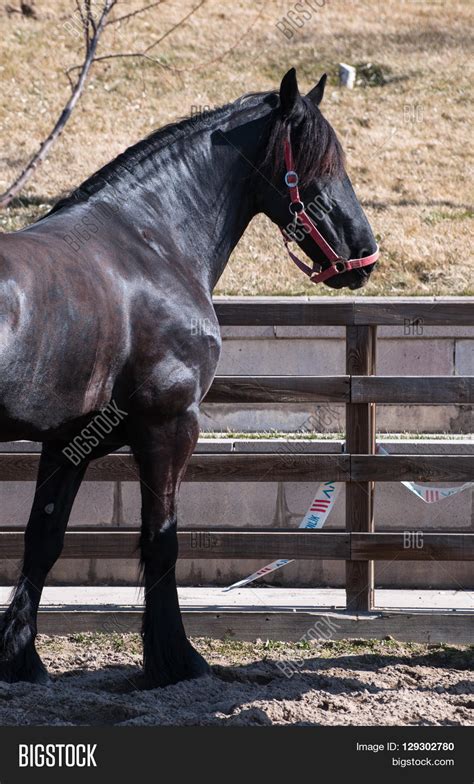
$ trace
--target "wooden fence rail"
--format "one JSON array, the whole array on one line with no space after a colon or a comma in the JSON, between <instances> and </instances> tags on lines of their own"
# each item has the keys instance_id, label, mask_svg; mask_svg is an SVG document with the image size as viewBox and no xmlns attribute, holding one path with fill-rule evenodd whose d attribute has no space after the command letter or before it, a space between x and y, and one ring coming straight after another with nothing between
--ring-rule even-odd
<instances>
[{"instance_id":1,"label":"wooden fence rail","mask_svg":"<svg viewBox=\"0 0 474 784\"><path fill-rule=\"evenodd\" d=\"M474 322L474 297L457 297L441 299L433 298L376 298L346 299L330 300L325 297L300 298L288 297L277 298L266 297L231 298L219 297L215 299L215 309L221 326L400 326L405 327L409 325L436 326L472 326Z\"/></svg>"},{"instance_id":2,"label":"wooden fence rail","mask_svg":"<svg viewBox=\"0 0 474 784\"><path fill-rule=\"evenodd\" d=\"M410 560L474 561L474 535L466 533L421 532L410 526L403 532L374 531L373 492L375 481L469 482L474 479L474 455L375 455L375 404L474 404L474 377L376 377L377 325L408 327L474 325L474 298L432 298L394 299L261 298L215 299L216 310L221 326L346 326L346 374L337 376L216 376L205 403L341 403L346 405L346 454L294 453L297 443L272 453L199 453L192 457L184 480L193 482L340 481L346 483L346 527L344 531L264 530L199 528L179 531L180 558L311 559L337 559L346 561L347 615L338 628L338 636L355 630L363 637L365 628L352 613L372 613L374 589L373 560ZM124 528L104 530L71 529L65 536L64 558L133 558L138 556L138 531ZM443 615L442 633L431 616L415 621L408 615L400 615L393 626L380 617L377 630L399 630L400 639L410 639L418 622L433 641L445 633L453 642L466 640L465 618ZM257 629L256 636L270 636L268 629L292 639L303 624L297 613L279 616L268 613L257 618L250 614L248 622L234 614L233 627L244 640ZM137 469L130 453L116 453L91 463L85 478L91 481L138 481ZM35 480L39 457L37 453L19 452L0 454L0 481L28 481ZM14 559L21 558L23 534L16 529L0 529L0 557ZM97 613L76 613L73 629L101 628ZM207 612L204 632L227 631L225 616ZM58 629L58 613L46 611L44 631ZM127 624L138 624L136 614L128 612Z\"/></svg>"},{"instance_id":3,"label":"wooden fence rail","mask_svg":"<svg viewBox=\"0 0 474 784\"><path fill-rule=\"evenodd\" d=\"M474 377L455 377L449 376L411 377L342 375L333 376L217 376L205 400L206 403L225 403L232 404L330 402L347 403L423 404L434 405L453 403L464 404L474 404Z\"/></svg>"},{"instance_id":4,"label":"wooden fence rail","mask_svg":"<svg viewBox=\"0 0 474 784\"><path fill-rule=\"evenodd\" d=\"M290 447L275 452L255 453L198 453L191 457L184 481L197 482L275 482L282 481L301 482L330 481L359 483L373 480L383 482L414 480L422 482L440 481L469 482L474 475L474 455L409 455L389 455L324 453L294 453L298 443L294 441ZM138 469L132 454L115 453L90 463L85 477L86 481L133 481L138 481ZM0 454L0 481L31 481L35 479L39 461L39 453L14 453Z\"/></svg>"},{"instance_id":5,"label":"wooden fence rail","mask_svg":"<svg viewBox=\"0 0 474 784\"><path fill-rule=\"evenodd\" d=\"M414 527L403 532L352 533L345 531L321 531L315 536L314 532L289 530L268 531L220 529L210 527L195 529L181 529L178 533L180 559L247 559L254 560L288 558L300 560L322 559L355 561L380 560L420 561L436 559L442 561L457 560L474 561L474 535L466 533L420 532ZM95 558L122 559L139 559L139 531L122 528L118 530L69 530L66 534L62 557L72 559ZM0 528L1 557L11 559L21 558L23 551L23 532L12 529Z\"/></svg>"}]
</instances>

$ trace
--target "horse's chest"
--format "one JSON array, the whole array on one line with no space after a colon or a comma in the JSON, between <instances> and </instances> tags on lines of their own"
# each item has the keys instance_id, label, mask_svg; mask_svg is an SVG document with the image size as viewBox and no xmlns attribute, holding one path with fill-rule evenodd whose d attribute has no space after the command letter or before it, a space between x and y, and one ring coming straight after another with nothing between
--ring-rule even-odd
<instances>
[{"instance_id":1,"label":"horse's chest","mask_svg":"<svg viewBox=\"0 0 474 784\"><path fill-rule=\"evenodd\" d=\"M151 351L149 357L136 365L136 392L133 396L138 404L145 408L152 408L168 414L184 410L191 405L199 404L211 384L216 371L220 350L220 336L213 333L202 333L196 324L180 341L173 340L173 348L168 348L161 342L156 344L159 349L155 352Z\"/></svg>"}]
</instances>

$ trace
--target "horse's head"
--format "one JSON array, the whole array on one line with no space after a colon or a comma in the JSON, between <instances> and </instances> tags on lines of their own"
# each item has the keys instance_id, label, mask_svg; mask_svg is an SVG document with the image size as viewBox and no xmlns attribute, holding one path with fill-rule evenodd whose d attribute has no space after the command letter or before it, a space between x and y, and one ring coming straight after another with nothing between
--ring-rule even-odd
<instances>
[{"instance_id":1,"label":"horse's head","mask_svg":"<svg viewBox=\"0 0 474 784\"><path fill-rule=\"evenodd\" d=\"M326 74L305 97L299 93L295 70L291 69L281 81L279 106L275 109L264 168L266 179L263 185L260 177L259 199L261 210L284 230L286 237L297 242L318 269L331 270L328 277L320 275L328 286L338 289L345 287L356 290L366 283L374 267L377 245L368 221L358 201L344 166L344 155L340 144L332 127L318 109L324 93ZM304 213L297 221L293 216L302 209ZM358 260L349 264L344 265L342 260ZM311 231L311 222L317 231Z\"/></svg>"}]
</instances>

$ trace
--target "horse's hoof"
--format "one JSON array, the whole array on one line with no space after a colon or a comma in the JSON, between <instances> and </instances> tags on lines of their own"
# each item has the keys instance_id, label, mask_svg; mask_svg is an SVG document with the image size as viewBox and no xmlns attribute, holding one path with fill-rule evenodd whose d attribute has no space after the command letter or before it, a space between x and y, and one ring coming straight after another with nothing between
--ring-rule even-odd
<instances>
[{"instance_id":1,"label":"horse's hoof","mask_svg":"<svg viewBox=\"0 0 474 784\"><path fill-rule=\"evenodd\" d=\"M43 686L47 686L51 684L51 679L46 671L30 672L18 672L6 665L0 665L0 682L8 683L11 684L25 682Z\"/></svg>"},{"instance_id":2,"label":"horse's hoof","mask_svg":"<svg viewBox=\"0 0 474 784\"><path fill-rule=\"evenodd\" d=\"M26 682L44 686L49 685L51 681L47 671L36 651L33 655L17 657L12 659L0 660L0 681L11 683Z\"/></svg>"},{"instance_id":3,"label":"horse's hoof","mask_svg":"<svg viewBox=\"0 0 474 784\"><path fill-rule=\"evenodd\" d=\"M201 677L205 677L211 673L211 669L207 661L193 648L191 648L191 660L189 669L189 673L185 678L193 679Z\"/></svg>"},{"instance_id":4,"label":"horse's hoof","mask_svg":"<svg viewBox=\"0 0 474 784\"><path fill-rule=\"evenodd\" d=\"M157 668L155 662L151 661L147 658L145 662L145 671L144 688L148 688L165 687L186 680L195 679L209 675L211 672L211 668L204 658L189 643L185 653L177 654L173 660L167 662L167 666L162 666Z\"/></svg>"}]
</instances>

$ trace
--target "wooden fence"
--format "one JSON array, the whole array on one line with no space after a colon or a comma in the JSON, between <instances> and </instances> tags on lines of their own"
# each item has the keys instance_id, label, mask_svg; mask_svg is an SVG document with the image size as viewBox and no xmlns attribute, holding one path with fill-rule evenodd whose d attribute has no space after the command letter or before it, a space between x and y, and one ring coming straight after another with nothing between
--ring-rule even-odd
<instances>
[{"instance_id":1,"label":"wooden fence","mask_svg":"<svg viewBox=\"0 0 474 784\"><path fill-rule=\"evenodd\" d=\"M407 532L389 533L383 530L383 518L375 524L373 512L374 481L391 482L404 480L465 482L474 479L474 455L375 455L375 404L472 404L474 400L474 377L375 377L377 325L426 327L440 325L474 325L474 299L400 299L272 299L216 299L216 310L221 325L246 326L272 326L344 325L346 329L346 374L339 376L217 376L205 402L232 403L268 403L334 402L346 404L346 454L269 453L239 454L196 454L192 458L184 481L207 482L290 481L294 482L341 481L346 483L346 527L343 531L253 530L204 527L179 531L180 558L244 558L265 561L277 558L346 560L346 611L329 615L338 618L336 636L379 636L388 632L402 639L446 640L465 642L474 641L474 615L467 612L374 612L373 560L474 560L474 533L423 532L422 545L412 546L409 531L416 531L416 523L407 522ZM268 637L297 639L317 616L298 613L233 611L222 608L184 614L190 633L231 634L241 638ZM73 529L66 534L63 558L136 558L138 543L137 529L104 530ZM137 628L139 610L102 611L41 611L40 626L44 631L108 628L124 629ZM131 455L116 453L91 463L85 479L96 481L138 481L137 470ZM25 452L0 455L0 481L34 480L39 456ZM16 530L0 530L0 557L12 559L22 556L23 534Z\"/></svg>"}]
</instances>

